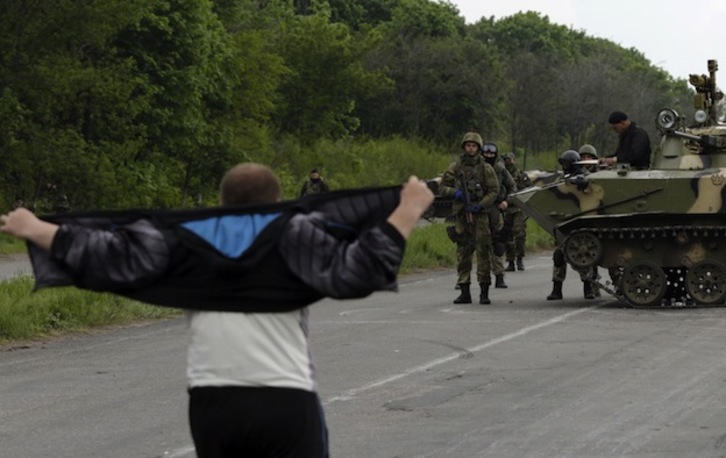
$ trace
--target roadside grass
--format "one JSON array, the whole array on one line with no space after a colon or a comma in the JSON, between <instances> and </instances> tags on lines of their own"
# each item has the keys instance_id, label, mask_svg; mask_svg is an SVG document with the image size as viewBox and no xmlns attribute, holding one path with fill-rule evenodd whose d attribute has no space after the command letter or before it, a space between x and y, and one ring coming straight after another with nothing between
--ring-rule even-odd
<instances>
[{"instance_id":1,"label":"roadside grass","mask_svg":"<svg viewBox=\"0 0 726 458\"><path fill-rule=\"evenodd\" d=\"M0 283L0 344L21 340L27 340L62 335L68 333L86 331L91 328L103 326L128 324L133 322L171 317L181 314L178 309L151 306L110 294L85 291L70 287L64 288L53 288L32 292L34 281L33 276L21 276Z\"/></svg>"},{"instance_id":2,"label":"roadside grass","mask_svg":"<svg viewBox=\"0 0 726 458\"><path fill-rule=\"evenodd\" d=\"M33 293L34 278L26 275L0 282L0 345L60 336L70 333L87 332L91 329L104 326L129 324L142 321L168 318L181 315L181 310L148 305L111 294L85 291L70 287L45 289ZM447 238L444 222L435 222L417 227L409 239L400 274L404 275L433 269L454 268L456 261L455 245ZM552 248L552 237L533 222L528 220L527 252L533 252Z\"/></svg>"},{"instance_id":3,"label":"roadside grass","mask_svg":"<svg viewBox=\"0 0 726 458\"><path fill-rule=\"evenodd\" d=\"M25 242L19 239L9 236L5 234L0 234L0 255L7 255L24 253L26 250L26 246Z\"/></svg>"},{"instance_id":4,"label":"roadside grass","mask_svg":"<svg viewBox=\"0 0 726 458\"><path fill-rule=\"evenodd\" d=\"M546 231L530 218L527 221L527 233L525 251L527 253L545 250L550 250L554 248L554 239L552 235Z\"/></svg>"},{"instance_id":5,"label":"roadside grass","mask_svg":"<svg viewBox=\"0 0 726 458\"><path fill-rule=\"evenodd\" d=\"M427 270L454 266L456 262L456 257L455 246L446 234L445 228L446 224L438 222L417 227L412 233L408 240L405 255L400 270L400 274L404 275Z\"/></svg>"}]
</instances>

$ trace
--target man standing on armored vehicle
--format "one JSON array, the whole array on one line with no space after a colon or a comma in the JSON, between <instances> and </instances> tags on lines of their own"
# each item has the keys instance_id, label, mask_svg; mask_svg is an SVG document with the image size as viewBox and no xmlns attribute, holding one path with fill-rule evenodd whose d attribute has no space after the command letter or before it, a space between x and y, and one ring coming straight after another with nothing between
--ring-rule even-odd
<instances>
[{"instance_id":1,"label":"man standing on armored vehicle","mask_svg":"<svg viewBox=\"0 0 726 458\"><path fill-rule=\"evenodd\" d=\"M504 281L504 257L506 249L506 243L511 237L511 227L505 225L504 213L508 208L508 203L507 199L508 195L516 191L516 185L513 178L506 169L502 161L498 156L498 148L496 144L487 141L482 147L482 154L486 162L494 168L499 182L499 189L495 204L490 210L490 221L493 241L492 246L492 271L495 276L495 288L506 288L508 287Z\"/></svg>"},{"instance_id":2,"label":"man standing on armored vehicle","mask_svg":"<svg viewBox=\"0 0 726 458\"><path fill-rule=\"evenodd\" d=\"M615 111L609 115L608 121L612 129L619 137L618 147L613 155L606 156L599 161L606 165L611 166L617 163L628 163L634 170L647 170L650 166L651 146L650 139L646 131L638 126L628 118L627 114L621 111Z\"/></svg>"},{"instance_id":3,"label":"man standing on armored vehicle","mask_svg":"<svg viewBox=\"0 0 726 458\"><path fill-rule=\"evenodd\" d=\"M453 229L449 234L457 246L457 283L462 291L453 303L471 303L470 285L473 253L477 252L477 280L481 286L480 304L491 304L488 293L491 282L491 260L492 238L489 219L489 211L498 196L499 184L494 169L486 163L480 153L483 144L481 136L475 132L467 132L461 143L463 154L447 168L442 177L440 191L442 197L454 197L452 208L454 219Z\"/></svg>"},{"instance_id":4,"label":"man standing on armored vehicle","mask_svg":"<svg viewBox=\"0 0 726 458\"><path fill-rule=\"evenodd\" d=\"M505 227L511 227L511 235L506 244L506 258L508 265L505 270L510 272L515 271L515 258L516 260L516 269L522 271L524 270L523 258L525 254L526 232L526 222L528 217L521 209L514 205L509 205L505 214ZM517 191L530 187L533 185L528 175L517 167L516 162L516 156L512 151L503 156L504 164L507 170L512 177L515 183Z\"/></svg>"}]
</instances>

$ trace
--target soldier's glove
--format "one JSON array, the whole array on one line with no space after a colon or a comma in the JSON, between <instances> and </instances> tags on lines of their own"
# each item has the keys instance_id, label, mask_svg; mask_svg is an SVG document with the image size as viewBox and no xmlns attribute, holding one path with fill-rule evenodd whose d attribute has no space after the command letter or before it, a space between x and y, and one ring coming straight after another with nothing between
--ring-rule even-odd
<instances>
[{"instance_id":1,"label":"soldier's glove","mask_svg":"<svg viewBox=\"0 0 726 458\"><path fill-rule=\"evenodd\" d=\"M478 214L482 212L482 208L481 205L477 204L471 206L470 211L475 214Z\"/></svg>"},{"instance_id":2,"label":"soldier's glove","mask_svg":"<svg viewBox=\"0 0 726 458\"><path fill-rule=\"evenodd\" d=\"M465 199L465 194L462 190L458 189L454 192L454 199L458 201L462 201L462 203Z\"/></svg>"},{"instance_id":3,"label":"soldier's glove","mask_svg":"<svg viewBox=\"0 0 726 458\"><path fill-rule=\"evenodd\" d=\"M588 187L589 183L589 182L588 178L582 175L575 175L577 176L572 176L567 178L567 181L569 184L573 184L577 186L578 190L582 191Z\"/></svg>"}]
</instances>

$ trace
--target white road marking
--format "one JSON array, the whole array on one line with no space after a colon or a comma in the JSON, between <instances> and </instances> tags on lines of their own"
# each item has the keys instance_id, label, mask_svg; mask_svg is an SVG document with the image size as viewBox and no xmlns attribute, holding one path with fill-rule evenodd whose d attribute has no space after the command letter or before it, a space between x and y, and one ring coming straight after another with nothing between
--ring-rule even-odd
<instances>
[{"instance_id":1,"label":"white road marking","mask_svg":"<svg viewBox=\"0 0 726 458\"><path fill-rule=\"evenodd\" d=\"M336 401L347 401L355 398L358 394L387 384L396 381L413 374L423 372L432 368L460 358L461 351L457 351L445 357L433 360L425 364L413 367L399 373L361 386L347 391L339 395L329 398L323 402L324 406ZM578 309L521 329L515 332L488 341L467 350L471 353L476 353L491 347L525 335L539 329L559 323L579 314L593 310L601 306L599 304L594 306Z\"/></svg>"},{"instance_id":2,"label":"white road marking","mask_svg":"<svg viewBox=\"0 0 726 458\"><path fill-rule=\"evenodd\" d=\"M178 449L169 451L165 451L162 456L164 458L184 458L188 456L193 458L195 451L195 446L187 446Z\"/></svg>"}]
</instances>

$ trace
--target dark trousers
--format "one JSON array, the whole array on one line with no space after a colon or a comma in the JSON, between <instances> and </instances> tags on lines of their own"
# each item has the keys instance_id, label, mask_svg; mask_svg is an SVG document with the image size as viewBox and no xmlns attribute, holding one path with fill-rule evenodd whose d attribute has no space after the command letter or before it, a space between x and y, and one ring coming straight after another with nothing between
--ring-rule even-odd
<instances>
[{"instance_id":1,"label":"dark trousers","mask_svg":"<svg viewBox=\"0 0 726 458\"><path fill-rule=\"evenodd\" d=\"M287 458L328 458L327 430L321 404L316 393L297 389L256 387L199 387L190 389L189 419L192 435L198 458L264 457Z\"/></svg>"}]
</instances>

